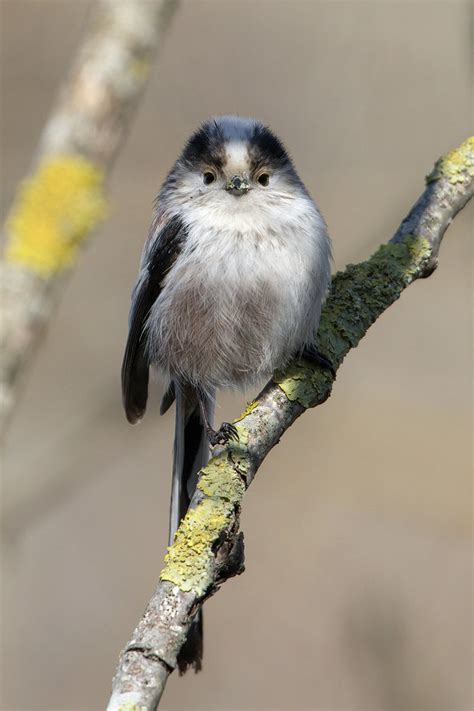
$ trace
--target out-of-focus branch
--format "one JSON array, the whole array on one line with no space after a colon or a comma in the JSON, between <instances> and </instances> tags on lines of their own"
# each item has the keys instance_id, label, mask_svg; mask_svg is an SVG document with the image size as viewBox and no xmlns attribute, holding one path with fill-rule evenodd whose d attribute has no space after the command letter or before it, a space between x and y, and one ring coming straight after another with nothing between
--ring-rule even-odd
<instances>
[{"instance_id":1,"label":"out-of-focus branch","mask_svg":"<svg viewBox=\"0 0 474 711\"><path fill-rule=\"evenodd\" d=\"M227 578L243 571L243 539L239 531L239 514L243 496L266 455L291 425L306 409L323 403L331 395L333 376L304 363L293 363L285 372L277 374L236 422L240 440L222 449L201 472L195 495L168 551L157 588L129 642L122 653L114 680L108 711L154 711L159 703L168 675L176 668L178 654L194 615L206 598L213 594ZM474 138L470 138L456 150L442 157L428 177L426 189L390 242L382 247L366 262L350 266L334 277L322 317L318 336L321 351L328 355L337 369L349 351L356 346L368 329L413 281L429 276L436 267L440 243L450 222L472 196L474 191Z\"/></svg>"},{"instance_id":2,"label":"out-of-focus branch","mask_svg":"<svg viewBox=\"0 0 474 711\"><path fill-rule=\"evenodd\" d=\"M162 32L177 4L176 0L100 0L95 8L90 26L71 72L43 132L31 173L19 189L4 229L4 252L0 267L0 431L11 413L16 397L16 387L33 351L41 339L54 305L58 301L66 274L75 264L85 240L101 221L106 211L104 181L119 150L150 73L153 57L160 43Z\"/></svg>"}]
</instances>

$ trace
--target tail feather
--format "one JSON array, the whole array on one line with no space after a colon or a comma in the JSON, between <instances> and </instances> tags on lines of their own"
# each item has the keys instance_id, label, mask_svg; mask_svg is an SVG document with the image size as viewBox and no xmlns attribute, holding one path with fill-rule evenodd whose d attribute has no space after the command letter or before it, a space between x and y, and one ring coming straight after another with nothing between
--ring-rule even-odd
<instances>
[{"instance_id":1,"label":"tail feather","mask_svg":"<svg viewBox=\"0 0 474 711\"><path fill-rule=\"evenodd\" d=\"M169 546L173 543L174 536L181 520L185 515L196 487L199 470L206 464L209 458L209 448L205 428L202 422L196 393L193 388L175 383L174 389L176 400L176 416L170 513ZM188 667L193 667L196 672L201 669L201 664L203 647L202 612L199 612L191 625L186 642L183 646L178 657L178 664L180 673L184 673ZM214 411L214 398L212 394L207 397L205 406L208 419L212 423Z\"/></svg>"},{"instance_id":2,"label":"tail feather","mask_svg":"<svg viewBox=\"0 0 474 711\"><path fill-rule=\"evenodd\" d=\"M182 675L190 668L194 669L195 673L201 671L202 667L203 645L203 617L202 610L198 611L190 627L187 638L180 651L177 659L178 663L179 674Z\"/></svg>"}]
</instances>

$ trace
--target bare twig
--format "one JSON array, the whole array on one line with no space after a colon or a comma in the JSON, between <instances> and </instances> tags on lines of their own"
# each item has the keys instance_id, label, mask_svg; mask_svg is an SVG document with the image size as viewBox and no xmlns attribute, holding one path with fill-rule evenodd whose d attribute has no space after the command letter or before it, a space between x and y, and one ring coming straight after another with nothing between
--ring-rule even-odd
<instances>
[{"instance_id":1,"label":"bare twig","mask_svg":"<svg viewBox=\"0 0 474 711\"><path fill-rule=\"evenodd\" d=\"M44 129L30 176L20 188L5 226L5 251L0 267L0 428L5 423L14 406L17 383L42 335L64 284L64 276L75 262L86 239L105 214L104 180L121 146L135 107L149 76L153 56L159 45L161 33L176 4L176 0L99 0L90 27L71 73Z\"/></svg>"},{"instance_id":2,"label":"bare twig","mask_svg":"<svg viewBox=\"0 0 474 711\"><path fill-rule=\"evenodd\" d=\"M327 371L316 370L308 364L294 363L283 373L277 373L236 422L240 441L220 451L201 472L196 493L169 549L157 588L130 641L122 653L114 681L108 711L128 710L153 711L159 703L168 675L176 668L177 656L193 617L205 599L214 593L222 582L243 569L243 539L238 532L240 506L245 492L266 455L291 425L306 409L324 403L331 394L333 379ZM382 247L366 262L349 266L335 277L323 312L318 336L321 350L329 356L337 370L349 351L356 346L368 329L414 280L429 276L436 267L439 247L448 225L474 193L474 138L470 138L456 150L442 157L428 177L426 189L390 242Z\"/></svg>"}]
</instances>

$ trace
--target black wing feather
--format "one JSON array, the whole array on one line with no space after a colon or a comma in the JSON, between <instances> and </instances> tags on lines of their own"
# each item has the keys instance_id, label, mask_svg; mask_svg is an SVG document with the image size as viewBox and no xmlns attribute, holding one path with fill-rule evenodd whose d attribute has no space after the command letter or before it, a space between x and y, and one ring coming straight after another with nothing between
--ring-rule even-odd
<instances>
[{"instance_id":1,"label":"black wing feather","mask_svg":"<svg viewBox=\"0 0 474 711\"><path fill-rule=\"evenodd\" d=\"M172 218L156 232L157 228L154 224L146 247L139 280L132 293L132 303L129 320L129 332L122 367L122 390L123 404L128 421L133 424L140 420L145 413L148 394L149 363L146 351L146 339L144 335L144 327L151 308L161 291L163 279L173 265L185 238L185 230L179 218Z\"/></svg>"}]
</instances>

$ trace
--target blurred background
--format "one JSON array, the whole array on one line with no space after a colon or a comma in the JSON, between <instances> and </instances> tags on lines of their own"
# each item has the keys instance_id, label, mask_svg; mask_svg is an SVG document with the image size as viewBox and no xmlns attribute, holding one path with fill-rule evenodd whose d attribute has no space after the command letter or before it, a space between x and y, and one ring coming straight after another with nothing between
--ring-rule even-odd
<instances>
[{"instance_id":1,"label":"blurred background","mask_svg":"<svg viewBox=\"0 0 474 711\"><path fill-rule=\"evenodd\" d=\"M335 269L369 256L380 243L389 239L423 188L423 180L440 154L456 146L470 134L470 3L461 1L213 0L183 0L166 35L149 87L109 183L110 218L84 254L28 375L8 438L1 482L6 507L2 535L2 710L93 710L105 707L117 659L157 583L166 544L173 414L159 418L160 387L156 386L146 419L135 429L126 423L121 406L119 374L126 333L129 299L156 192L189 133L208 115L233 112L263 118L285 140L300 173L326 217L334 243ZM205 604L205 660L202 674L170 677L162 709L369 711L466 711L472 708L471 312L472 206L457 218L442 244L439 269L429 280L415 283L378 322L342 366L330 401L301 418L267 459L245 499L242 524L246 542L246 571ZM19 180L26 174L44 122L84 31L94 2L82 0L1 0L2 216L6 213ZM217 420L237 417L246 397L227 394L221 397Z\"/></svg>"}]
</instances>

